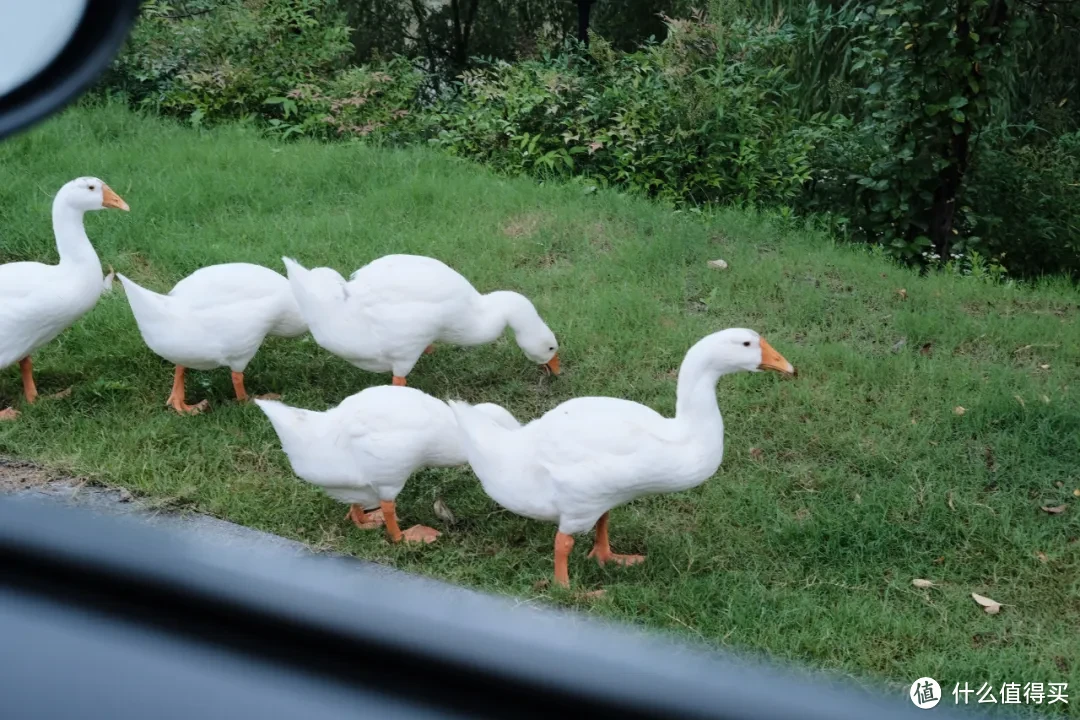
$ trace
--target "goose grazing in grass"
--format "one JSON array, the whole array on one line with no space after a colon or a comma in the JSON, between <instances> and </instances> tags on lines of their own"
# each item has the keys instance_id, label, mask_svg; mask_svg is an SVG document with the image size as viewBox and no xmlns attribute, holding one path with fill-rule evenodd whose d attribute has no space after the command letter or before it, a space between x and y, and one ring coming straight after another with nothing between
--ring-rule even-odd
<instances>
[{"instance_id":1,"label":"goose grazing in grass","mask_svg":"<svg viewBox=\"0 0 1080 720\"><path fill-rule=\"evenodd\" d=\"M557 374L560 370L556 338L528 299L517 292L503 291L481 294L464 277L440 261L428 257L409 255L389 255L378 259L357 270L348 281L331 268L306 269L291 258L283 258L295 297L318 345L365 371L393 373L393 385L406 385L406 378L422 354L432 351L435 342L472 346L494 342L509 326L526 357Z\"/></svg>"},{"instance_id":2,"label":"goose grazing in grass","mask_svg":"<svg viewBox=\"0 0 1080 720\"><path fill-rule=\"evenodd\" d=\"M66 183L55 196L52 206L52 221L59 257L58 265L29 262L17 262L0 265L0 369L19 362L26 403L33 404L38 395L33 376L31 355L38 349L50 342L94 307L104 289L101 263L86 234L83 221L85 212L111 208L129 211L127 203L98 178L82 177ZM18 417L18 410L8 408L0 411L0 420L10 420Z\"/></svg>"},{"instance_id":3,"label":"goose grazing in grass","mask_svg":"<svg viewBox=\"0 0 1080 720\"><path fill-rule=\"evenodd\" d=\"M165 296L142 287L123 275L119 275L143 339L152 351L176 366L173 387L165 404L181 414L198 414L209 407L207 399L193 405L186 404L184 380L186 368L208 370L224 366L232 370L232 382L237 399L242 402L248 399L244 383L244 370L258 350L266 336L297 337L307 332L307 326L298 309L288 282L282 275L262 266L245 263L232 263L209 266L198 270L182 280Z\"/></svg>"},{"instance_id":4,"label":"goose grazing in grass","mask_svg":"<svg viewBox=\"0 0 1080 720\"><path fill-rule=\"evenodd\" d=\"M625 566L643 561L644 556L613 554L608 540L608 513L613 508L644 495L682 491L699 485L715 473L723 458L723 422L716 400L716 383L721 376L740 371L774 370L791 377L795 368L752 329L726 329L703 338L688 351L678 373L676 417L667 419L644 405L621 399L588 396L567 401L520 429L505 429L467 403L450 401L450 406L458 420L468 461L490 497L508 510L529 518L558 524L555 542L555 582L569 587L568 558L574 543L573 536L596 528L595 543L589 555L602 564L614 562Z\"/></svg>"},{"instance_id":5,"label":"goose grazing in grass","mask_svg":"<svg viewBox=\"0 0 1080 720\"><path fill-rule=\"evenodd\" d=\"M414 388L376 385L347 398L335 408L322 412L299 409L275 401L255 400L270 420L295 473L304 480L321 487L332 497L351 506L347 515L359 528L370 529L385 524L387 535L392 542L433 542L439 535L438 531L418 524L402 532L398 525L395 500L410 476L420 468L464 465L466 461L454 415L445 403ZM477 405L474 410L499 427L514 428L520 426L510 413L496 405Z\"/></svg>"}]
</instances>

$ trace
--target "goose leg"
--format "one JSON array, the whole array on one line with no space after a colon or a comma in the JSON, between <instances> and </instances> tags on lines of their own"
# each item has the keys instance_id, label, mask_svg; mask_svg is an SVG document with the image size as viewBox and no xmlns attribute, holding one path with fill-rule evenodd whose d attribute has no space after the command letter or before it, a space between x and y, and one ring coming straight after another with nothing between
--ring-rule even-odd
<instances>
[{"instance_id":1,"label":"goose leg","mask_svg":"<svg viewBox=\"0 0 1080 720\"><path fill-rule=\"evenodd\" d=\"M554 575L555 583L565 588L569 588L568 562L570 553L574 545L574 539L572 535L566 534L558 531L555 538L554 559L555 570Z\"/></svg>"},{"instance_id":2,"label":"goose leg","mask_svg":"<svg viewBox=\"0 0 1080 720\"><path fill-rule=\"evenodd\" d=\"M424 354L433 354L435 350L434 346L433 344L429 344L424 350Z\"/></svg>"},{"instance_id":3,"label":"goose leg","mask_svg":"<svg viewBox=\"0 0 1080 720\"><path fill-rule=\"evenodd\" d=\"M38 395L33 377L32 364L30 357L26 357L19 361L25 398L28 404L33 404Z\"/></svg>"},{"instance_id":4,"label":"goose leg","mask_svg":"<svg viewBox=\"0 0 1080 720\"><path fill-rule=\"evenodd\" d=\"M370 512L366 512L361 504L352 504L345 518L352 520L357 527L363 529L374 529L383 526L385 522L383 511L379 509Z\"/></svg>"},{"instance_id":5,"label":"goose leg","mask_svg":"<svg viewBox=\"0 0 1080 720\"><path fill-rule=\"evenodd\" d=\"M166 405L173 408L177 412L181 414L198 414L209 408L209 404L207 400L203 400L195 405L188 405L185 400L185 389L184 385L185 369L183 366L177 365L175 371L172 392L167 400Z\"/></svg>"},{"instance_id":6,"label":"goose leg","mask_svg":"<svg viewBox=\"0 0 1080 720\"><path fill-rule=\"evenodd\" d=\"M237 400L242 403L248 401L248 396L245 390L243 373L232 371L231 376L232 382Z\"/></svg>"},{"instance_id":7,"label":"goose leg","mask_svg":"<svg viewBox=\"0 0 1080 720\"><path fill-rule=\"evenodd\" d=\"M596 532L594 546L587 557L595 557L599 564L603 565L610 561L624 566L642 563L646 556L617 554L612 552L609 544L608 525L609 513L605 512L597 522L595 528Z\"/></svg>"},{"instance_id":8,"label":"goose leg","mask_svg":"<svg viewBox=\"0 0 1080 720\"><path fill-rule=\"evenodd\" d=\"M396 517L395 501L381 501L380 506L385 519L387 534L390 540L396 543L402 541L432 543L442 534L432 528L420 525L416 525L403 532L399 528Z\"/></svg>"},{"instance_id":9,"label":"goose leg","mask_svg":"<svg viewBox=\"0 0 1080 720\"><path fill-rule=\"evenodd\" d=\"M245 403L249 398L245 388L243 372L232 371L231 376L235 394L238 402ZM276 393L268 393L257 395L255 399L268 400L277 400L281 399L281 395Z\"/></svg>"},{"instance_id":10,"label":"goose leg","mask_svg":"<svg viewBox=\"0 0 1080 720\"><path fill-rule=\"evenodd\" d=\"M392 384L396 386L406 386L406 378L401 376L394 375L392 380Z\"/></svg>"}]
</instances>

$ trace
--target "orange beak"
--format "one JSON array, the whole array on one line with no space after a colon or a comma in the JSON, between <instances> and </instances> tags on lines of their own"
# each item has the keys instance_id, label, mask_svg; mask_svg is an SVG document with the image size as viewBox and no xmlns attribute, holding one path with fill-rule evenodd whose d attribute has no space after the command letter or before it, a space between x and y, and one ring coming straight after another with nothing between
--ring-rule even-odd
<instances>
[{"instance_id":1,"label":"orange beak","mask_svg":"<svg viewBox=\"0 0 1080 720\"><path fill-rule=\"evenodd\" d=\"M557 375L560 373L560 363L557 353L544 365L552 374Z\"/></svg>"},{"instance_id":2,"label":"orange beak","mask_svg":"<svg viewBox=\"0 0 1080 720\"><path fill-rule=\"evenodd\" d=\"M762 361L758 369L777 371L786 376L793 377L797 375L795 368L781 355L768 344L764 338L760 338L760 344L762 355Z\"/></svg>"},{"instance_id":3,"label":"orange beak","mask_svg":"<svg viewBox=\"0 0 1080 720\"><path fill-rule=\"evenodd\" d=\"M105 208L112 208L129 211L130 209L127 203L107 185L102 186L103 199L102 206Z\"/></svg>"}]
</instances>

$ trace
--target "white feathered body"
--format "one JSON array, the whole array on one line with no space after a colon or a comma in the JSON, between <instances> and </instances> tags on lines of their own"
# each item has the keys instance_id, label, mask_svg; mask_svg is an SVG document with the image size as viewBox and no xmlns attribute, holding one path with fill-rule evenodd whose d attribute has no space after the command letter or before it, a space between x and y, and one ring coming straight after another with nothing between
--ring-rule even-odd
<instances>
[{"instance_id":1,"label":"white feathered body","mask_svg":"<svg viewBox=\"0 0 1080 720\"><path fill-rule=\"evenodd\" d=\"M515 513L532 519L557 523L561 532L571 534L589 531L606 511L642 496L685 490L700 484L715 473L723 458L723 424L718 412L714 420L704 419L704 424L665 418L646 406L626 400L602 397L585 397L566 401L521 429L511 430L500 427L464 403L450 403L462 428L468 461L493 500Z\"/></svg>"},{"instance_id":2,"label":"white feathered body","mask_svg":"<svg viewBox=\"0 0 1080 720\"><path fill-rule=\"evenodd\" d=\"M483 296L461 275L440 261L428 257L409 255L388 255L374 261L356 271L347 282L337 271L327 268L305 269L287 258L288 275L301 310L317 343L328 351L365 370L375 372L391 371L402 378L409 373L428 345L438 342L469 346L492 341L506 326L505 318L492 313L483 301Z\"/></svg>"},{"instance_id":3,"label":"white feathered body","mask_svg":"<svg viewBox=\"0 0 1080 720\"><path fill-rule=\"evenodd\" d=\"M324 489L330 496L342 502L361 505L366 509L377 508L380 501L393 501L412 474L423 467L451 467L465 464L466 460L454 414L445 403L416 389L402 386L374 386L351 396L332 409L322 412L294 408L276 401L256 400L272 423L296 476ZM479 405L475 410L500 427L519 427L517 421L505 410L495 405Z\"/></svg>"},{"instance_id":4,"label":"white feathered body","mask_svg":"<svg viewBox=\"0 0 1080 720\"><path fill-rule=\"evenodd\" d=\"M0 265L0 368L6 367L30 355L53 340L95 306L103 289L101 264L87 242L87 258L81 262L62 262L58 265L50 265L34 262L19 262Z\"/></svg>"},{"instance_id":5,"label":"white feathered body","mask_svg":"<svg viewBox=\"0 0 1080 720\"><path fill-rule=\"evenodd\" d=\"M182 280L165 296L151 291L120 275L126 293L142 337L152 351L172 363L193 369L206 370L224 366L242 373L267 336L297 337L307 332L307 326L298 308L287 279L273 270L257 265L245 263L229 263L202 268Z\"/></svg>"}]
</instances>

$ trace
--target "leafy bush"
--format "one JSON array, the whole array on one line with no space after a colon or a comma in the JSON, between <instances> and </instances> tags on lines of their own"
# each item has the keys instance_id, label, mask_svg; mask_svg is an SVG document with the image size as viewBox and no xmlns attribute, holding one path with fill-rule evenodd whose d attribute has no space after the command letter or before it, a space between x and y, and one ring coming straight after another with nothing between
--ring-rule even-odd
<instances>
[{"instance_id":1,"label":"leafy bush","mask_svg":"<svg viewBox=\"0 0 1080 720\"><path fill-rule=\"evenodd\" d=\"M283 96L267 98L265 104L279 107L281 117L269 118L270 129L287 137L295 133L327 139L338 138L369 138L401 143L413 140L423 122L423 114L417 112L417 95L424 81L424 75L401 57L376 67L363 66L349 69L322 83L304 83Z\"/></svg>"},{"instance_id":2,"label":"leafy bush","mask_svg":"<svg viewBox=\"0 0 1080 720\"><path fill-rule=\"evenodd\" d=\"M204 7L187 10L180 19L173 4L152 0L143 4L142 17L126 48L105 81L106 87L124 94L137 104L191 119L196 124L205 120L236 119L263 112L266 99L283 95L302 84L323 80L342 68L352 49L349 39L349 29L323 0L263 0L206 2Z\"/></svg>"},{"instance_id":3,"label":"leafy bush","mask_svg":"<svg viewBox=\"0 0 1080 720\"><path fill-rule=\"evenodd\" d=\"M1037 142L1037 132L1030 125L1023 134L1017 135L996 129L980 137L981 150L969 180L969 201L981 211L974 229L981 246L1017 275L1036 275L1051 270L1080 277L1080 154L1080 132L1064 134L1047 142Z\"/></svg>"},{"instance_id":4,"label":"leafy bush","mask_svg":"<svg viewBox=\"0 0 1080 720\"><path fill-rule=\"evenodd\" d=\"M514 64L496 61L464 73L455 97L434 110L439 133L433 142L455 154L477 158L503 170L562 175L586 175L601 182L674 202L783 202L794 198L810 176L811 133L797 123L789 101L790 88L785 69L767 62L773 45L787 41L783 31L760 32L747 22L720 29L699 16L690 20L668 20L667 39L634 53L619 53L597 37L587 55L570 48L559 56Z\"/></svg>"}]
</instances>

